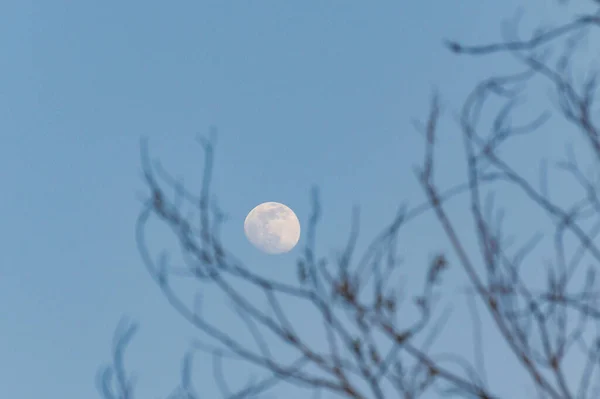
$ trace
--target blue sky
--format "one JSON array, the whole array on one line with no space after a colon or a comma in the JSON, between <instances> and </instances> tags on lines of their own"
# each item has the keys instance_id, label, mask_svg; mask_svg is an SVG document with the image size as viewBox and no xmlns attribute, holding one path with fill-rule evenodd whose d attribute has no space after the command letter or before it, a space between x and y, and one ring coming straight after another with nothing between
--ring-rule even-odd
<instances>
[{"instance_id":1,"label":"blue sky","mask_svg":"<svg viewBox=\"0 0 600 399\"><path fill-rule=\"evenodd\" d=\"M134 241L134 223L140 209L139 194L145 191L140 176L139 140L147 136L152 154L193 189L198 187L202 163L201 152L193 139L215 125L219 130L215 169L215 192L229 219L223 233L232 250L266 275L292 269L298 250L273 258L257 252L244 238L242 225L246 213L261 201L280 201L294 209L304 227L310 211L309 189L314 185L320 186L324 212L319 247L325 255L345 244L352 205L361 205L363 238L373 237L404 201L415 206L425 198L412 169L422 158L423 140L411 125L411 118L424 118L433 87L439 88L447 113L440 140L444 165L437 179L444 188L463 180L462 143L451 117L477 78L513 65L499 57L488 60L455 57L441 46L446 37L477 44L498 39L501 17L511 17L518 3L466 0L460 2L264 1L142 1L6 1L0 5L0 75L0 163L3 191L0 201L0 336L0 396L15 398L57 397L94 398L96 369L109 358L112 334L121 316L127 315L140 323L140 331L129 352L128 367L137 374L139 397L164 397L177 383L180 359L195 332L170 309L142 266ZM406 237L407 276L419 282L428 255L448 245L431 218L412 226ZM526 10L526 23L556 20L562 9L554 9L545 1L534 1ZM207 397L216 397L210 376L199 373L197 383ZM540 150L554 154L563 144L547 139ZM451 332L447 342L469 343L459 328ZM449 276L451 288L465 282L459 269ZM516 149L515 162L528 162L525 151ZM156 242L168 241L167 232L157 228ZM211 302L217 313L225 305ZM458 313L455 327L466 320Z\"/></svg>"}]
</instances>

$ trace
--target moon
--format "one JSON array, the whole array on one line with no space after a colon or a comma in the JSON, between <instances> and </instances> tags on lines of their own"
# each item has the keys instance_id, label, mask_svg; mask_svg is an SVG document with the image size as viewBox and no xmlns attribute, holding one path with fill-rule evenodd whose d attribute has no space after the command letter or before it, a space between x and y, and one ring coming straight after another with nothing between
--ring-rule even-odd
<instances>
[{"instance_id":1,"label":"moon","mask_svg":"<svg viewBox=\"0 0 600 399\"><path fill-rule=\"evenodd\" d=\"M288 252L295 247L299 240L301 231L299 221L296 215L290 208L283 204L275 202L265 202L252 209L248 214L244 222L244 232L249 241L258 249L269 254L279 254Z\"/></svg>"}]
</instances>

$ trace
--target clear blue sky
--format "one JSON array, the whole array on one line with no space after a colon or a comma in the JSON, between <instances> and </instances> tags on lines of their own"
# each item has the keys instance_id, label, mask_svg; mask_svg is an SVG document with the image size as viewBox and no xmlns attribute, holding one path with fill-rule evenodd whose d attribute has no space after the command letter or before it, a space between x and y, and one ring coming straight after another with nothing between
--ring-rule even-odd
<instances>
[{"instance_id":1,"label":"clear blue sky","mask_svg":"<svg viewBox=\"0 0 600 399\"><path fill-rule=\"evenodd\" d=\"M446 164L438 178L444 188L464 179L460 139L451 115L477 78L512 65L498 57L488 61L454 57L441 46L446 37L477 44L498 39L501 19L512 15L518 1L303 1L70 1L4 0L0 6L0 171L2 190L0 210L0 398L96 398L94 379L97 368L109 358L112 333L122 315L129 315L142 327L128 354L128 368L137 374L139 398L162 398L178 383L179 361L195 332L171 310L141 264L134 240L134 223L141 206L137 198L144 187L140 178L139 137L148 137L152 153L194 189L198 186L202 162L194 137L213 125L219 128L214 189L229 219L223 234L231 249L266 275L293 266L298 250L275 258L258 253L244 238L242 224L246 213L261 201L281 201L295 210L304 226L310 209L309 187L320 186L324 210L320 246L324 254L342 246L346 239L352 205L362 206L363 237L373 236L405 201L415 206L425 198L411 168L421 160L423 141L411 126L411 117L424 118L432 88L439 87L447 112L440 138ZM420 284L424 263L435 249L448 249L447 243L430 218L405 234L406 275ZM549 1L531 1L524 21L554 20ZM459 328L467 316L459 312L446 343L469 345L468 334ZM198 374L197 385L207 398L216 397L211 375ZM510 358L492 350L492 370L510 373L501 365ZM448 276L451 289L465 282L458 267ZM562 148L548 139L541 150L550 152ZM525 161L523 151L516 151L517 162ZM168 232L158 229L156 242ZM218 313L224 304L210 303Z\"/></svg>"}]
</instances>

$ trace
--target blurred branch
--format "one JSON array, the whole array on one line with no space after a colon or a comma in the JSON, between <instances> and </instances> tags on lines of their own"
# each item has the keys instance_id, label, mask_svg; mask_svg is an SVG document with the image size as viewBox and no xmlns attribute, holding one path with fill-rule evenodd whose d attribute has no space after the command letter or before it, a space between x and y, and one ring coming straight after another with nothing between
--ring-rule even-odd
<instances>
[{"instance_id":1,"label":"blurred branch","mask_svg":"<svg viewBox=\"0 0 600 399\"><path fill-rule=\"evenodd\" d=\"M259 273L233 254L218 233L225 218L212 194L215 135L198 139L204 158L200 194L192 193L157 162L151 162L147 141L142 142L141 153L144 181L149 191L136 225L136 241L145 267L172 308L199 331L194 348L213 358L214 382L224 398L256 398L283 384L312 393L316 398L325 395L357 399L398 397L412 399L431 394L487 399L500 398L503 377L490 375L488 366L498 359L487 353L483 317L489 318L503 345L540 397L556 399L597 398L600 386L591 383L600 379L600 335L591 326L600 326L599 298L595 270L600 264L600 250L597 237L600 232L600 174L593 179L582 171L579 158L572 154L556 166L581 188L581 195L568 207L549 196L548 165L543 163L539 190L516 167L514 157L502 155L511 143L545 129L554 115L545 110L520 125L512 121L525 103L524 94L536 78L551 86L557 95L560 115L578 135L593 158L593 171L600 167L600 137L593 106L597 89L597 71L591 72L578 88L571 76L575 46L585 28L600 25L597 15L585 15L556 28L540 30L525 41L510 33L504 42L477 47L449 41L448 47L457 54L482 55L507 53L516 58L523 71L488 77L477 84L467 97L457 118L466 157L464 183L443 191L435 181L436 171L443 167L437 135L443 118L438 94L434 92L425 124L414 124L426 138L423 162L416 174L428 200L414 208L403 205L384 228L361 251L358 244L360 228L359 209L353 209L349 238L337 257L330 259L317 254L317 229L322 210L317 190L312 190L312 210L306 231L306 245L297 262L297 278L293 281L278 281ZM397 275L402 261L397 251L400 233L426 212L431 210L457 259L453 263L446 252L438 249L425 266L424 282L410 308L404 301ZM444 277L452 262L467 278L470 294L467 304L473 328L473 362L456 347L440 353L432 343L445 332L453 308L448 307L437 317ZM550 261L530 260L546 236L536 231L514 250L504 228L505 212L495 191L512 189L521 199L520 206L530 206L546 217L552 226ZM105 398L133 399L133 384L125 373L123 354L136 329L121 327L113 349L113 365L99 372L98 387ZM174 281L189 281L202 292L202 300L216 292L223 296L245 331L227 329L207 317L176 288ZM155 257L145 238L151 219L170 229L179 243L183 265L176 265L163 253ZM192 350L184 357L181 382L171 397L201 398L192 386ZM458 223L450 212L449 200L460 199L469 207L470 231L477 240L474 250L462 234L467 222L463 216ZM231 387L227 375L231 363L237 363L245 370L263 373L242 387ZM574 356L584 365L578 382L568 378L567 360ZM552 53L546 48L563 40L567 40L555 66L551 66ZM323 335L318 346L306 332L306 321ZM535 279L522 273L526 265L536 270ZM301 320L287 309L307 309ZM580 275L585 262L590 262L585 276ZM249 296L242 285L261 295ZM183 215L186 206L194 211ZM411 320L409 310L417 310Z\"/></svg>"}]
</instances>

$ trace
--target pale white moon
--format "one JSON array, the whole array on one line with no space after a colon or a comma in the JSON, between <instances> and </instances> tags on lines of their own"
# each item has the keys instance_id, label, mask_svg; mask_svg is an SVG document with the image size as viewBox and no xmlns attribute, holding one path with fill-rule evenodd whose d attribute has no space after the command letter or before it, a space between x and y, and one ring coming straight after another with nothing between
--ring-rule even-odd
<instances>
[{"instance_id":1,"label":"pale white moon","mask_svg":"<svg viewBox=\"0 0 600 399\"><path fill-rule=\"evenodd\" d=\"M283 204L275 202L267 202L259 205L250 211L245 220L244 225L245 234L248 239L254 246L263 251L270 254L278 254L287 252L294 248L298 242L300 237L300 224L296 215L290 208Z\"/></svg>"}]
</instances>

